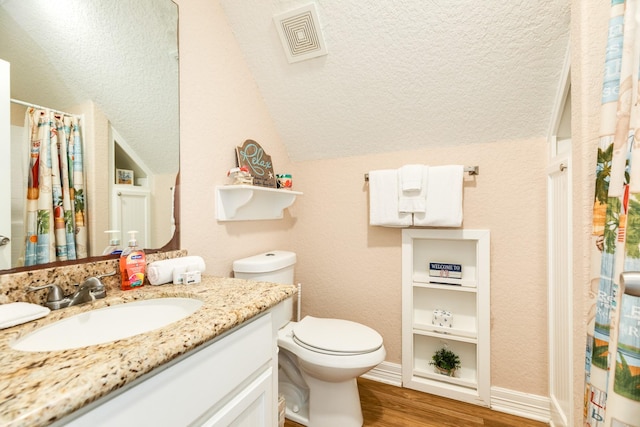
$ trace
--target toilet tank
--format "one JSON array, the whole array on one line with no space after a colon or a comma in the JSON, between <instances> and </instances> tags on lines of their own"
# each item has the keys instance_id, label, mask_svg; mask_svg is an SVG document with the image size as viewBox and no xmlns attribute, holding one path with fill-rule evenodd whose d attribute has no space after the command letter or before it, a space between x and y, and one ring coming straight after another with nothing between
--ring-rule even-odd
<instances>
[{"instance_id":1,"label":"toilet tank","mask_svg":"<svg viewBox=\"0 0 640 427\"><path fill-rule=\"evenodd\" d=\"M294 284L294 266L296 262L296 254L292 252L275 250L234 261L233 266L234 276L241 279L272 282L283 284ZM286 325L293 318L293 298L288 298L271 309L273 318L274 332Z\"/></svg>"},{"instance_id":2,"label":"toilet tank","mask_svg":"<svg viewBox=\"0 0 640 427\"><path fill-rule=\"evenodd\" d=\"M285 284L294 284L294 266L296 262L296 254L292 252L276 250L233 261L233 266L234 276L238 278L257 281L264 281Z\"/></svg>"}]
</instances>

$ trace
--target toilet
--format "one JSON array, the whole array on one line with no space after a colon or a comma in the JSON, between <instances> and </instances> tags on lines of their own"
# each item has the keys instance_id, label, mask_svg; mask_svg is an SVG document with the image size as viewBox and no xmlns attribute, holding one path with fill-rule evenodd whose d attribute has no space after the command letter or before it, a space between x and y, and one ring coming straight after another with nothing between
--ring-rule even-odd
<instances>
[{"instance_id":1,"label":"toilet","mask_svg":"<svg viewBox=\"0 0 640 427\"><path fill-rule=\"evenodd\" d=\"M362 427L363 419L356 378L384 361L386 354L381 335L367 326L347 320L306 316L298 322L292 321L293 307L292 297L274 307L272 313L278 326L279 366L279 391L286 399L286 417L302 425L313 427ZM233 265L234 277L244 279L289 284L293 284L296 254L288 251L273 251L234 261Z\"/></svg>"}]
</instances>

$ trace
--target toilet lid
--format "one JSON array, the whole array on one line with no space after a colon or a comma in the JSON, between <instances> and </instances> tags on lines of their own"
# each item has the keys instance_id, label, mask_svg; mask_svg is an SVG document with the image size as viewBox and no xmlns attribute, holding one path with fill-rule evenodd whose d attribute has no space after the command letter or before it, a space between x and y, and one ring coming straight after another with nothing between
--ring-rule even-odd
<instances>
[{"instance_id":1,"label":"toilet lid","mask_svg":"<svg viewBox=\"0 0 640 427\"><path fill-rule=\"evenodd\" d=\"M374 330L364 325L355 322L339 319L316 318L311 316L307 316L294 326L293 331L294 339L300 344L306 347L311 347L321 352L329 352L341 354L359 354L372 352L378 349L382 346L383 342L382 336Z\"/></svg>"}]
</instances>

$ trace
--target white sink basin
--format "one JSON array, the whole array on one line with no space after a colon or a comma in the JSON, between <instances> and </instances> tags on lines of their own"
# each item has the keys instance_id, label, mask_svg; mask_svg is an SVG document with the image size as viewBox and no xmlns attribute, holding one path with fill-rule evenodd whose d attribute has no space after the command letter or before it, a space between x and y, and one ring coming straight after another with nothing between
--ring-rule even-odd
<instances>
[{"instance_id":1,"label":"white sink basin","mask_svg":"<svg viewBox=\"0 0 640 427\"><path fill-rule=\"evenodd\" d=\"M157 329L184 318L190 315L203 305L203 301L190 298L157 298L115 305L78 314L58 321L40 328L15 341L11 346L14 350L29 351L49 351L73 349L122 339Z\"/></svg>"}]
</instances>

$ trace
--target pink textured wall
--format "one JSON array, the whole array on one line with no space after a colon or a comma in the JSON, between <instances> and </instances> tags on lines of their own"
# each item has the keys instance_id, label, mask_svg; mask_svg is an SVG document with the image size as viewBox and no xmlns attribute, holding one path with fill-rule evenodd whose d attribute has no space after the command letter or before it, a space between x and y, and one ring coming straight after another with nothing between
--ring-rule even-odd
<instances>
[{"instance_id":1,"label":"pink textured wall","mask_svg":"<svg viewBox=\"0 0 640 427\"><path fill-rule=\"evenodd\" d=\"M207 259L207 273L229 276L233 259L276 248L292 250L298 253L297 280L304 284L303 313L357 320L374 328L383 335L388 352L387 361L400 364L400 319L401 299L400 278L401 230L368 226L368 191L362 175L369 170L398 167L407 163L480 165L480 175L465 185L465 227L491 229L492 305L491 309L492 385L539 395L547 395L546 284L546 143L543 139L493 142L481 141L473 145L297 163L290 163L271 120L217 3L206 0L178 1L180 9L181 147L181 183L182 247ZM291 172L294 176L294 189L305 192L286 213L284 220L221 223L215 220L215 185L226 183L225 173L234 163L234 148L247 138L256 139L272 155L277 172Z\"/></svg>"},{"instance_id":2,"label":"pink textured wall","mask_svg":"<svg viewBox=\"0 0 640 427\"><path fill-rule=\"evenodd\" d=\"M289 217L279 221L217 222L215 211L215 186L227 183L226 171L235 166L235 148L248 139L256 140L272 158L276 171L289 170L289 161L253 79L248 70L217 1L199 0L195 1L179 1L180 99L181 151L181 243L190 253L203 256L207 263L207 273L223 276L231 276L233 260L278 247L286 247L292 227L296 220Z\"/></svg>"},{"instance_id":3,"label":"pink textured wall","mask_svg":"<svg viewBox=\"0 0 640 427\"><path fill-rule=\"evenodd\" d=\"M547 353L546 242L546 143L543 139L488 143L348 158L303 162L294 165L295 186L306 194L291 209L298 220L293 234L296 238L291 247L298 253L297 280L303 283L303 314L344 318L361 322L375 328L383 335L388 352L387 361L397 363L401 362L401 229L368 226L368 188L362 176L370 170L400 167L407 163L479 165L480 176L466 179L464 189L464 228L491 229L491 338L492 385L540 395L547 395Z\"/></svg>"}]
</instances>

